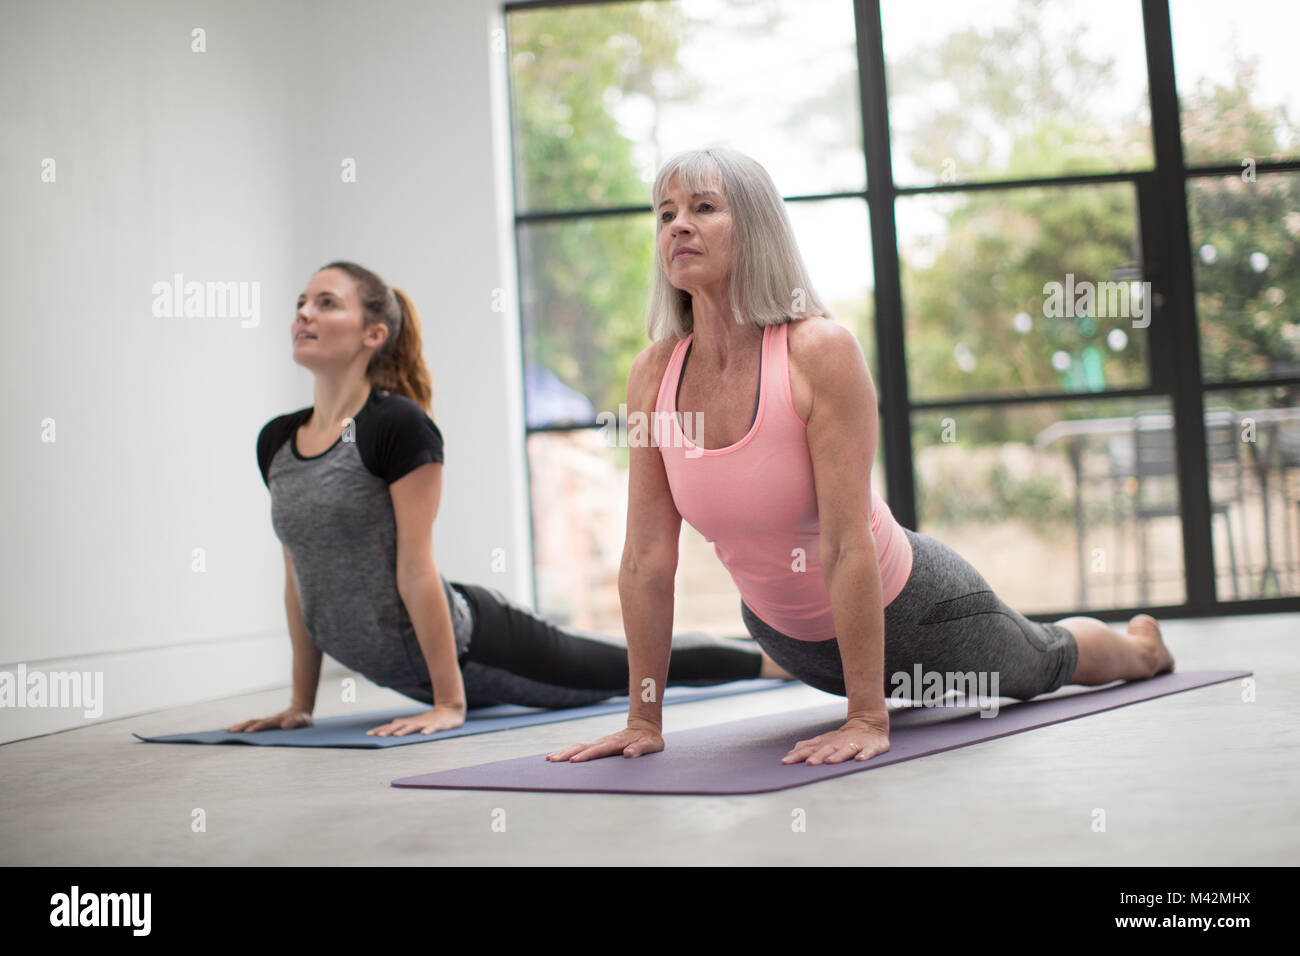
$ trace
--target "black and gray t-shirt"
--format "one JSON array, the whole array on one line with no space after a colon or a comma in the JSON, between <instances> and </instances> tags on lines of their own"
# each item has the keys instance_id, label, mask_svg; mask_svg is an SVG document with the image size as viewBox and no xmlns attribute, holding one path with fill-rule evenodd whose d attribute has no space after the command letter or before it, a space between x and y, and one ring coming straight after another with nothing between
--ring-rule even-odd
<instances>
[{"instance_id":1,"label":"black and gray t-shirt","mask_svg":"<svg viewBox=\"0 0 1300 956\"><path fill-rule=\"evenodd\" d=\"M270 492L273 529L291 558L307 632L320 650L374 682L421 700L432 700L431 682L415 630L396 586L396 526L389 485L422 464L443 461L443 440L439 428L415 401L374 387L353 424L326 452L308 458L296 448L296 430L312 415L312 406L274 418L264 426L258 437L257 454L262 477ZM472 629L471 611L464 597L443 577L459 654L464 659Z\"/></svg>"}]
</instances>

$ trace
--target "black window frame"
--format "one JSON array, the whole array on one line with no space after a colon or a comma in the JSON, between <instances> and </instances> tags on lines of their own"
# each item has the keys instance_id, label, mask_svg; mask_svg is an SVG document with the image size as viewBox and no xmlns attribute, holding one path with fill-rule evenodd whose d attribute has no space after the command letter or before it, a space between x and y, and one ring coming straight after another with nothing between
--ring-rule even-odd
<instances>
[{"instance_id":1,"label":"black window frame","mask_svg":"<svg viewBox=\"0 0 1300 956\"><path fill-rule=\"evenodd\" d=\"M1300 595L1225 601L1218 596L1213 550L1204 403L1206 394L1237 389L1300 385L1300 376L1202 381L1186 182L1191 178L1241 175L1240 165L1185 166L1174 66L1169 0L1141 0L1153 151L1152 169L1010 180L995 180L907 187L894 184L880 0L843 0L854 9L866 190L784 196L786 203L856 198L867 203L874 274L874 315L878 401L882 426L887 502L899 523L916 528L916 498L911 437L912 412L930 409L1136 397L1167 399L1174 419L1186 600L1181 604L1116 607L1069 607L1025 615L1033 620L1050 621L1073 615L1120 617L1148 611L1172 618L1300 611ZM915 401L909 400L900 268L895 211L897 198L929 194L1096 184L1130 182L1137 193L1143 277L1151 282L1152 309L1147 356L1148 378L1146 387L1080 392L1057 391ZM571 219L651 213L649 205L520 212L512 149L512 193L517 254L522 226ZM548 7L580 7L642 0L521 0L503 5L507 42L508 100L513 131L515 102L509 23L510 13ZM525 406L524 466L529 496L529 523L534 528L528 441L533 434L598 429L598 424L528 426ZM1255 174L1300 171L1300 161L1257 162ZM525 364L522 308L520 320L521 369Z\"/></svg>"}]
</instances>

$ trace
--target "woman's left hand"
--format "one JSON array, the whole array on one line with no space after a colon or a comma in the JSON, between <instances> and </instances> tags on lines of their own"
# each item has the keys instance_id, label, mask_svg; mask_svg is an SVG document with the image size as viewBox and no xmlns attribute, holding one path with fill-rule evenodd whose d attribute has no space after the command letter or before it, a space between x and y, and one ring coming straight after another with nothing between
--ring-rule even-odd
<instances>
[{"instance_id":1,"label":"woman's left hand","mask_svg":"<svg viewBox=\"0 0 1300 956\"><path fill-rule=\"evenodd\" d=\"M463 707L435 705L433 709L427 712L409 717L399 718L380 726L367 731L366 735L391 736L403 736L417 731L426 735L440 730L451 729L461 726L465 719L465 711Z\"/></svg>"},{"instance_id":2,"label":"woman's left hand","mask_svg":"<svg viewBox=\"0 0 1300 956\"><path fill-rule=\"evenodd\" d=\"M808 740L799 741L795 746L781 761L785 764L804 762L810 765L818 765L822 763L838 763L850 758L862 761L889 750L888 717L881 721L871 721L860 719L849 719L841 728Z\"/></svg>"}]
</instances>

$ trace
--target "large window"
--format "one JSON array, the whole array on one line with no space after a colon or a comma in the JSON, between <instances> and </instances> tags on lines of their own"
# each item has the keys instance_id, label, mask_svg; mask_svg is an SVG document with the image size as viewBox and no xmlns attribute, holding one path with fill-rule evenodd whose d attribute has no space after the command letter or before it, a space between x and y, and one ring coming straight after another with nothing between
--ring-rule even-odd
<instances>
[{"instance_id":1,"label":"large window","mask_svg":"<svg viewBox=\"0 0 1300 956\"><path fill-rule=\"evenodd\" d=\"M858 335L880 393L881 441L871 479L901 522L952 544L1017 608L1039 617L1137 607L1192 611L1234 602L1251 610L1300 593L1300 348L1298 99L1285 46L1300 18L1289 2L1255 4L1237 14L1220 4L1173 3L1132 0L924 4L894 0L657 0L646 2L506 5L537 609L553 619L597 630L621 632L616 581L625 525L627 450L609 444L604 419L619 412L632 359L644 346L654 238L649 189L660 163L675 151L719 142L745 151L765 166L782 192L811 277L838 320ZM683 524L676 628L743 634L737 591L706 540Z\"/></svg>"},{"instance_id":2,"label":"large window","mask_svg":"<svg viewBox=\"0 0 1300 956\"><path fill-rule=\"evenodd\" d=\"M1275 0L1240 9L1198 0L1181 0L1170 7L1186 188L1192 280L1206 424L1205 449L1208 464L1214 567L1221 601L1300 594L1296 529L1300 506L1300 385L1300 162L1300 86L1295 82L1294 37L1300 14L1294 3Z\"/></svg>"}]
</instances>

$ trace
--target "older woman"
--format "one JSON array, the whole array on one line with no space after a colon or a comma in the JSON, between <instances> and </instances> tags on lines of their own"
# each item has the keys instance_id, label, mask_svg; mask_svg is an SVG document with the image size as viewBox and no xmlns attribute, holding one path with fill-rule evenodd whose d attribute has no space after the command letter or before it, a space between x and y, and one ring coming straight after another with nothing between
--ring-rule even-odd
<instances>
[{"instance_id":1,"label":"older woman","mask_svg":"<svg viewBox=\"0 0 1300 956\"><path fill-rule=\"evenodd\" d=\"M629 375L627 407L656 421L655 446L631 449L628 516L620 589L633 687L660 688L668 666L679 531L682 517L713 542L741 594L743 618L752 635L778 665L808 684L848 698L843 727L793 745L783 763L865 760L890 748L886 697L891 675L995 674L996 695L1026 699L1070 683L1089 685L1151 677L1174 667L1155 620L1146 614L1132 618L1124 635L1093 618L1072 617L1050 624L1032 622L1002 602L977 570L944 543L901 526L871 486L870 473L877 441L877 401L868 368L854 335L832 320L810 283L779 194L763 166L732 149L714 148L678 153L664 164L652 188L658 245L648 329L653 343L636 358ZM632 697L626 730L549 754L549 759L577 761L618 754L631 757L663 750L661 698L645 692ZM702 426L688 435L683 422L691 410Z\"/></svg>"}]
</instances>

